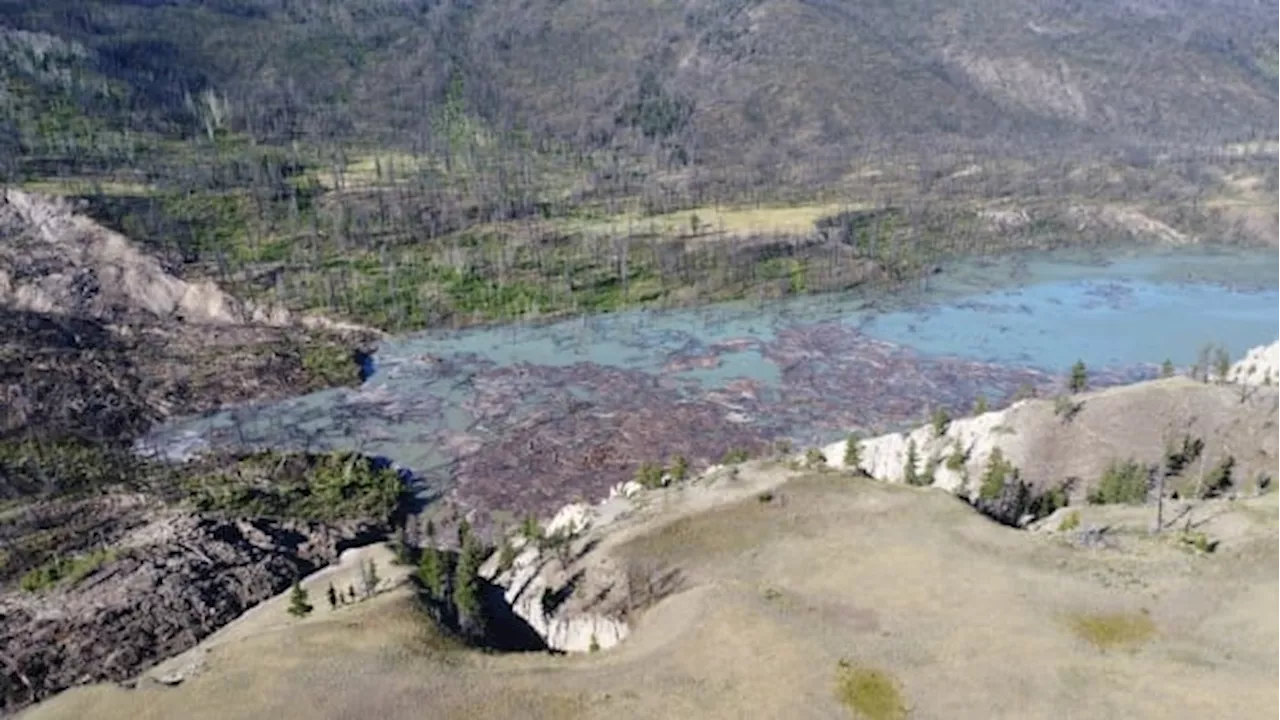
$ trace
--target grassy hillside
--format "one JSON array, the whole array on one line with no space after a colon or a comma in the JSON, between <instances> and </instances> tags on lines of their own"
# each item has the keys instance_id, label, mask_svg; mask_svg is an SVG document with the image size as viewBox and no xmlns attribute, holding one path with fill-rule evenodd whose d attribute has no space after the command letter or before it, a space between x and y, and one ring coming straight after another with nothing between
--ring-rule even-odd
<instances>
[{"instance_id":1,"label":"grassy hillside","mask_svg":"<svg viewBox=\"0 0 1280 720\"><path fill-rule=\"evenodd\" d=\"M307 582L318 609L302 621L286 616L287 592L226 629L206 650L169 663L130 689L104 684L72 689L31 710L29 717L159 718L182 712L191 717L412 717L647 718L651 717L944 718L973 715L1016 718L1103 717L1160 718L1190 713L1207 717L1264 718L1275 712L1276 495L1196 508L1200 529L1224 541L1210 555L1185 547L1174 534L1150 537L1141 518L1109 508L1089 508L1085 523L1110 526L1116 543L1106 549L1079 547L1068 534L1028 534L989 523L943 492L877 484L845 475L801 475L775 469L747 470L718 487L674 492L638 511L623 530L588 545L588 561L601 568L658 567L681 576L677 591L644 612L623 644L594 654L484 654L459 648L429 628L409 589L402 588L350 607L320 607L328 575ZM180 687L166 689L152 680L173 668L188 668Z\"/></svg>"}]
</instances>

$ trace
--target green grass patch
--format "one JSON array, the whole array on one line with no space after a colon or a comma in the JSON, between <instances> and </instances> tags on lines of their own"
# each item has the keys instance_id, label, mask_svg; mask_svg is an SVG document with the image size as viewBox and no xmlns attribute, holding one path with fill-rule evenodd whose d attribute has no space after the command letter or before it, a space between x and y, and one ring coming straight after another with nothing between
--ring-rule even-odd
<instances>
[{"instance_id":1,"label":"green grass patch","mask_svg":"<svg viewBox=\"0 0 1280 720\"><path fill-rule=\"evenodd\" d=\"M56 558L26 573L20 581L21 588L28 592L37 592L61 585L73 585L116 557L115 550L102 549L89 554L66 558Z\"/></svg>"},{"instance_id":2,"label":"green grass patch","mask_svg":"<svg viewBox=\"0 0 1280 720\"><path fill-rule=\"evenodd\" d=\"M1199 553L1209 554L1215 552L1219 543L1204 533L1199 531L1190 531L1179 534L1178 541L1181 546Z\"/></svg>"},{"instance_id":3,"label":"green grass patch","mask_svg":"<svg viewBox=\"0 0 1280 720\"><path fill-rule=\"evenodd\" d=\"M1135 647L1154 637L1157 628L1146 613L1113 613L1111 614L1080 614L1069 617L1069 625L1076 635L1098 649L1103 651L1125 647Z\"/></svg>"},{"instance_id":4,"label":"green grass patch","mask_svg":"<svg viewBox=\"0 0 1280 720\"><path fill-rule=\"evenodd\" d=\"M1072 510L1063 517L1060 522L1058 528L1058 532L1069 532L1079 527L1081 523L1081 516L1079 510Z\"/></svg>"},{"instance_id":5,"label":"green grass patch","mask_svg":"<svg viewBox=\"0 0 1280 720\"><path fill-rule=\"evenodd\" d=\"M889 673L877 669L857 666L843 659L837 665L835 694L838 701L848 709L853 717L859 720L905 720L908 711L897 682Z\"/></svg>"}]
</instances>

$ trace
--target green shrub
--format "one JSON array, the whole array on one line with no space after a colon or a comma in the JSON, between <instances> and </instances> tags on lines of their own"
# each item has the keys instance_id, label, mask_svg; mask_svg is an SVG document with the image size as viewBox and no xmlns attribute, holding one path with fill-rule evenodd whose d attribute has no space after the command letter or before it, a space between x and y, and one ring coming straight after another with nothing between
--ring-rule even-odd
<instances>
[{"instance_id":1,"label":"green shrub","mask_svg":"<svg viewBox=\"0 0 1280 720\"><path fill-rule=\"evenodd\" d=\"M1097 486L1087 495L1089 504L1141 504L1147 500L1152 469L1132 460L1121 462L1113 461L1099 480Z\"/></svg>"},{"instance_id":2,"label":"green shrub","mask_svg":"<svg viewBox=\"0 0 1280 720\"><path fill-rule=\"evenodd\" d=\"M1219 462L1205 478L1201 491L1201 498L1210 498L1217 497L1227 492L1234 484L1233 473L1235 461L1233 456L1227 455Z\"/></svg>"},{"instance_id":3,"label":"green shrub","mask_svg":"<svg viewBox=\"0 0 1280 720\"><path fill-rule=\"evenodd\" d=\"M661 465L654 463L643 463L637 469L634 478L635 482L646 488L656 488L661 486L665 471Z\"/></svg>"},{"instance_id":4,"label":"green shrub","mask_svg":"<svg viewBox=\"0 0 1280 720\"><path fill-rule=\"evenodd\" d=\"M730 448L725 454L722 461L723 465L737 465L745 462L750 458L750 454L748 450L744 448Z\"/></svg>"},{"instance_id":5,"label":"green shrub","mask_svg":"<svg viewBox=\"0 0 1280 720\"><path fill-rule=\"evenodd\" d=\"M532 543L538 543L543 537L544 531L540 525L537 517L531 513L527 515L521 523L520 534L528 541Z\"/></svg>"},{"instance_id":6,"label":"green shrub","mask_svg":"<svg viewBox=\"0 0 1280 720\"><path fill-rule=\"evenodd\" d=\"M826 457L819 448L810 448L806 451L805 458L805 466L810 469L826 468Z\"/></svg>"},{"instance_id":7,"label":"green shrub","mask_svg":"<svg viewBox=\"0 0 1280 720\"><path fill-rule=\"evenodd\" d=\"M1174 476L1180 473L1200 456L1204 449L1204 443L1202 439L1184 435L1179 444L1172 444L1165 450L1165 472L1167 476Z\"/></svg>"},{"instance_id":8,"label":"green shrub","mask_svg":"<svg viewBox=\"0 0 1280 720\"><path fill-rule=\"evenodd\" d=\"M672 480L676 482L683 482L687 477L689 468L687 459L682 455L676 455L671 463L670 473Z\"/></svg>"},{"instance_id":9,"label":"green shrub","mask_svg":"<svg viewBox=\"0 0 1280 720\"><path fill-rule=\"evenodd\" d=\"M319 388L335 386L350 386L360 383L360 369L351 350L336 344L318 341L311 341L302 350L301 364L311 386Z\"/></svg>"},{"instance_id":10,"label":"green shrub","mask_svg":"<svg viewBox=\"0 0 1280 720\"><path fill-rule=\"evenodd\" d=\"M1205 533L1197 531L1183 532L1179 537L1180 544L1201 553L1213 553L1216 549L1219 541L1210 539Z\"/></svg>"},{"instance_id":11,"label":"green shrub","mask_svg":"<svg viewBox=\"0 0 1280 720\"><path fill-rule=\"evenodd\" d=\"M1068 395L1057 395L1054 400L1054 414L1065 422L1069 422L1074 419L1083 407L1083 403L1073 400Z\"/></svg>"}]
</instances>

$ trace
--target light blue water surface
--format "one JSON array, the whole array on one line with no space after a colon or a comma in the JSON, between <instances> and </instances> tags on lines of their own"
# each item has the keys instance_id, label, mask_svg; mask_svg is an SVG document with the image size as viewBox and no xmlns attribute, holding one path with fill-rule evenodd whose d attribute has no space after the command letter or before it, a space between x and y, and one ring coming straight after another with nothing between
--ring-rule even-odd
<instances>
[{"instance_id":1,"label":"light blue water surface","mask_svg":"<svg viewBox=\"0 0 1280 720\"><path fill-rule=\"evenodd\" d=\"M583 362L686 379L709 391L739 377L753 379L768 387L780 384L780 367L762 355L761 346L791 329L826 323L855 327L872 338L904 346L926 356L937 355L1032 367L1059 374L1079 358L1092 367L1125 368L1171 360L1181 368L1192 364L1204 343L1216 343L1238 356L1250 347L1275 341L1280 331L1280 287L1276 253L1201 248L1177 251L1109 250L1105 260L1081 251L1027 254L953 263L915 288L891 296L850 293L667 311L633 311L558 322L407 335L383 342L375 356L372 377L358 390L329 390L286 401L234 409L157 428L146 444L178 456L203 446L211 434L245 445L299 448L348 448L381 455L417 471L446 466L451 457L430 434L439 428L471 432L474 419L465 407L474 392L456 377L443 377L425 357L442 358L464 369L490 362L503 366L527 364L567 368ZM678 371L668 364L678 357L713 355L720 358L716 367ZM732 341L736 352L715 352L715 345ZM533 391L519 400L529 406L541 402ZM891 370L882 382L895 382Z\"/></svg>"},{"instance_id":2,"label":"light blue water surface","mask_svg":"<svg viewBox=\"0 0 1280 720\"><path fill-rule=\"evenodd\" d=\"M876 300L858 293L785 299L766 304L738 302L712 308L627 312L575 319L549 325L484 328L452 333L431 332L394 339L381 346L377 362L387 363L422 354L474 353L501 364L571 365L580 361L656 372L674 351L698 352L717 342L745 338L769 341L785 326L832 321L860 327L867 335L929 353L1063 371L1078 359L1096 367L1158 364L1167 359L1182 367L1193 363L1203 344L1215 343L1237 356L1253 346L1274 341L1280 328L1277 256L1274 252L1200 248L1164 252L1147 249L1113 251L1105 262L1079 252L1048 252L953 264L921 288ZM709 381L748 376L766 382L776 379L776 369L750 350L725 356L720 367L687 373Z\"/></svg>"}]
</instances>

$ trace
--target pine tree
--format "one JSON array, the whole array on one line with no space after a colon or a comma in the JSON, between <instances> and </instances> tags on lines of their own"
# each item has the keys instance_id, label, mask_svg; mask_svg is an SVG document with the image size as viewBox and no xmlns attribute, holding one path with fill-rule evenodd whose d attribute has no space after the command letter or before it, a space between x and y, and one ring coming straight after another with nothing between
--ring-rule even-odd
<instances>
[{"instance_id":1,"label":"pine tree","mask_svg":"<svg viewBox=\"0 0 1280 720\"><path fill-rule=\"evenodd\" d=\"M469 522L467 519L463 518L459 523L457 527L457 537L459 548L463 548L466 544L471 532L471 527Z\"/></svg>"},{"instance_id":2,"label":"pine tree","mask_svg":"<svg viewBox=\"0 0 1280 720\"><path fill-rule=\"evenodd\" d=\"M859 434L853 433L847 439L843 459L843 463L846 468L856 470L860 467L861 453L861 440Z\"/></svg>"},{"instance_id":3,"label":"pine tree","mask_svg":"<svg viewBox=\"0 0 1280 720\"><path fill-rule=\"evenodd\" d=\"M299 582L295 581L291 592L288 612L295 617L304 617L312 611L313 607L308 601L308 594L306 590L302 588Z\"/></svg>"},{"instance_id":4,"label":"pine tree","mask_svg":"<svg viewBox=\"0 0 1280 720\"><path fill-rule=\"evenodd\" d=\"M418 570L418 576L429 596L437 600L444 600L445 565L439 550L430 544L423 548Z\"/></svg>"},{"instance_id":5,"label":"pine tree","mask_svg":"<svg viewBox=\"0 0 1280 720\"><path fill-rule=\"evenodd\" d=\"M685 480L688 472L688 462L684 455L676 455L672 463L670 470L670 474L673 481L678 482Z\"/></svg>"},{"instance_id":6,"label":"pine tree","mask_svg":"<svg viewBox=\"0 0 1280 720\"><path fill-rule=\"evenodd\" d=\"M951 422L951 418L945 408L938 407L931 416L931 422L935 437L940 437L944 435Z\"/></svg>"},{"instance_id":7,"label":"pine tree","mask_svg":"<svg viewBox=\"0 0 1280 720\"><path fill-rule=\"evenodd\" d=\"M376 564L372 559L361 566L362 572L362 589L366 597L371 596L376 589L379 581Z\"/></svg>"},{"instance_id":8,"label":"pine tree","mask_svg":"<svg viewBox=\"0 0 1280 720\"><path fill-rule=\"evenodd\" d=\"M982 414L988 412L989 407L988 402L984 396L979 395L975 401L974 414Z\"/></svg>"},{"instance_id":9,"label":"pine tree","mask_svg":"<svg viewBox=\"0 0 1280 720\"><path fill-rule=\"evenodd\" d=\"M1161 378L1171 378L1175 373L1175 367L1170 359L1166 359L1161 366Z\"/></svg>"},{"instance_id":10,"label":"pine tree","mask_svg":"<svg viewBox=\"0 0 1280 720\"><path fill-rule=\"evenodd\" d=\"M1220 347L1215 350L1214 364L1218 382L1225 383L1230 370L1231 364L1230 353L1224 348Z\"/></svg>"},{"instance_id":11,"label":"pine tree","mask_svg":"<svg viewBox=\"0 0 1280 720\"><path fill-rule=\"evenodd\" d=\"M987 465L982 477L979 492L979 497L984 500L992 501L998 499L1003 493L1008 480L1017 478L1017 470L1005 457L999 447L994 447L989 455Z\"/></svg>"},{"instance_id":12,"label":"pine tree","mask_svg":"<svg viewBox=\"0 0 1280 720\"><path fill-rule=\"evenodd\" d=\"M338 595L332 583L329 583L327 590L327 598L332 610L337 608L338 602Z\"/></svg>"},{"instance_id":13,"label":"pine tree","mask_svg":"<svg viewBox=\"0 0 1280 720\"><path fill-rule=\"evenodd\" d=\"M1082 392L1087 388L1088 382L1088 374L1087 369L1082 360L1078 360L1071 368L1068 386L1072 393L1078 393Z\"/></svg>"},{"instance_id":14,"label":"pine tree","mask_svg":"<svg viewBox=\"0 0 1280 720\"><path fill-rule=\"evenodd\" d=\"M479 575L479 568L482 561L480 547L469 536L460 553L454 575L453 592L453 603L457 611L460 623L475 627L482 621Z\"/></svg>"},{"instance_id":15,"label":"pine tree","mask_svg":"<svg viewBox=\"0 0 1280 720\"><path fill-rule=\"evenodd\" d=\"M348 585L348 595L349 601L355 603L357 596L356 591L354 585Z\"/></svg>"},{"instance_id":16,"label":"pine tree","mask_svg":"<svg viewBox=\"0 0 1280 720\"><path fill-rule=\"evenodd\" d=\"M918 485L920 482L920 477L917 469L919 460L917 447L914 440L909 440L907 448L907 453L903 471L903 479L906 484L911 485Z\"/></svg>"},{"instance_id":17,"label":"pine tree","mask_svg":"<svg viewBox=\"0 0 1280 720\"><path fill-rule=\"evenodd\" d=\"M535 543L542 539L543 531L536 516L532 514L527 515L522 523L520 532L528 542Z\"/></svg>"}]
</instances>

